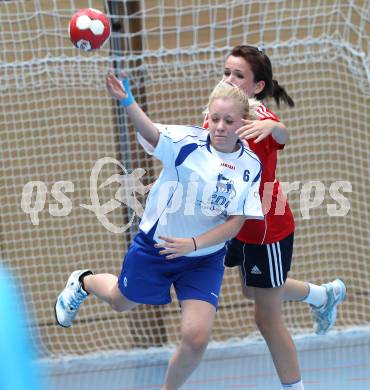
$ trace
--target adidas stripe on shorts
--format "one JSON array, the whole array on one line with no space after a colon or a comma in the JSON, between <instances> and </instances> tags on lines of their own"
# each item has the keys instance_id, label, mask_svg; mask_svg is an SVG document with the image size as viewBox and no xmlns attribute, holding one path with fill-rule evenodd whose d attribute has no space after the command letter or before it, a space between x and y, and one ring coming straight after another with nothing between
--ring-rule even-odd
<instances>
[{"instance_id":1,"label":"adidas stripe on shorts","mask_svg":"<svg viewBox=\"0 0 370 390\"><path fill-rule=\"evenodd\" d=\"M236 238L232 239L227 246L227 251L224 262L227 267L239 266L246 286L265 288L272 288L280 286L284 284L291 266L292 255L293 251L294 233L293 233L282 240L274 243L260 245L244 243Z\"/></svg>"}]
</instances>

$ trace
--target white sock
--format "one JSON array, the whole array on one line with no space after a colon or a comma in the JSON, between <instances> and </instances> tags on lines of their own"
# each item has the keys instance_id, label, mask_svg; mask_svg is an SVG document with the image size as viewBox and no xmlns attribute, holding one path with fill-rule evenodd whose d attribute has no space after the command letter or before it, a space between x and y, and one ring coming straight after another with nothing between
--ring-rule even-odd
<instances>
[{"instance_id":1,"label":"white sock","mask_svg":"<svg viewBox=\"0 0 370 390\"><path fill-rule=\"evenodd\" d=\"M289 389L290 390L304 390L303 382L302 380L298 380L300 381L290 384L282 384L282 389L285 390Z\"/></svg>"},{"instance_id":2,"label":"white sock","mask_svg":"<svg viewBox=\"0 0 370 390\"><path fill-rule=\"evenodd\" d=\"M316 285L314 284L308 283L309 289L309 291L307 295L303 300L303 302L305 302L317 307L324 305L327 301L327 293L325 287Z\"/></svg>"}]
</instances>

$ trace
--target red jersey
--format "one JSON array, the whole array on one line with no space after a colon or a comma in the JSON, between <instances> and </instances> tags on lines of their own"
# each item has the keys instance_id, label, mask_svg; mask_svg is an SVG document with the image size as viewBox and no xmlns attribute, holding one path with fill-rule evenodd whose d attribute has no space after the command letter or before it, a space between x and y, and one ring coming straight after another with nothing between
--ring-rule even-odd
<instances>
[{"instance_id":1,"label":"red jersey","mask_svg":"<svg viewBox=\"0 0 370 390\"><path fill-rule=\"evenodd\" d=\"M277 151L283 149L285 145L277 143L271 135L256 144L251 139L248 144L250 148L259 158L262 164L262 172L260 188L260 194L263 211L265 216L264 220L257 220L247 219L237 236L240 241L253 244L267 244L279 241L293 233L295 228L294 219L286 198L283 194L280 183L276 180ZM256 112L260 120L270 119L275 121L279 121L278 117L261 103ZM208 128L208 115L206 115L203 126L204 128Z\"/></svg>"}]
</instances>

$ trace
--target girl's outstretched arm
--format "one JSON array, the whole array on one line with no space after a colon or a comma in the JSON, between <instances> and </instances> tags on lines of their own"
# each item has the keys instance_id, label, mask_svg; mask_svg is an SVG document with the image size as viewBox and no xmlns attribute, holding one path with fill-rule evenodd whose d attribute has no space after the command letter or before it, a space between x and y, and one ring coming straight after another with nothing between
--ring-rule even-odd
<instances>
[{"instance_id":1,"label":"girl's outstretched arm","mask_svg":"<svg viewBox=\"0 0 370 390\"><path fill-rule=\"evenodd\" d=\"M131 93L128 76L123 73L123 81L119 80L112 72L109 72L106 78L106 83L107 89L111 96L112 97L118 99L123 107L125 107L127 113L133 123L135 128L146 141L154 147L157 145L160 135L159 131L153 123L136 102Z\"/></svg>"}]
</instances>

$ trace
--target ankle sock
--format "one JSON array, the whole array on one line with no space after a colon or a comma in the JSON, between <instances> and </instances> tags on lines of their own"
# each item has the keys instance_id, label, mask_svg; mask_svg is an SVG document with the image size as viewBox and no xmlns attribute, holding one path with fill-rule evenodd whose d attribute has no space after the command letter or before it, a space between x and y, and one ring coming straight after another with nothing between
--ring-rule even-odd
<instances>
[{"instance_id":1,"label":"ankle sock","mask_svg":"<svg viewBox=\"0 0 370 390\"><path fill-rule=\"evenodd\" d=\"M84 278L89 275L92 275L93 273L93 272L89 270L80 275L79 280L79 281L84 292L86 292L87 295L89 295L89 292L86 291L84 284Z\"/></svg>"},{"instance_id":2,"label":"ankle sock","mask_svg":"<svg viewBox=\"0 0 370 390\"><path fill-rule=\"evenodd\" d=\"M303 302L305 302L317 307L319 307L323 305L327 302L327 293L325 287L316 285L314 284L308 283L309 289L309 291L307 295L303 300Z\"/></svg>"}]
</instances>

